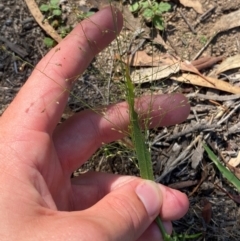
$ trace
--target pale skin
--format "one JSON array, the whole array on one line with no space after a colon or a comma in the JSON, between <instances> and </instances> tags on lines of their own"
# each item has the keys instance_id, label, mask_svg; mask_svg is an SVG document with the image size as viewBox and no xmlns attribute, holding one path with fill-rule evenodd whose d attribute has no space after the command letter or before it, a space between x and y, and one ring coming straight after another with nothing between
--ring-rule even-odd
<instances>
[{"instance_id":1,"label":"pale skin","mask_svg":"<svg viewBox=\"0 0 240 241\"><path fill-rule=\"evenodd\" d=\"M71 173L88 160L95 151L104 143L109 143L124 136L121 132L111 129L116 125L122 130L127 131L129 122L126 103L119 103L108 107L104 117L90 110L81 112L70 118L60 126L56 127L63 111L68 97L68 92L61 94L63 90L62 86L69 88L71 83L65 80L83 72L94 56L111 42L116 36L115 26L112 20L112 10L107 7L90 18L103 30L113 30L103 34L91 21L85 21L74 29L72 33L57 46L58 50L54 49L40 61L37 67L19 93L0 119L0 214L0 236L2 241L19 240L77 241L81 240L122 241L161 240L161 235L154 221L159 214L168 232L172 230L171 221L182 217L188 210L188 200L185 194L158 184L135 177L92 172L70 179ZM173 102L166 101L169 97L165 96L145 97L136 101L136 109L142 117L151 106L152 121L150 127L171 125L182 122L187 116L189 112L189 106L184 96L178 94L173 97L176 102L185 104L171 111ZM118 32L121 30L123 20L120 12L114 9ZM90 45L82 31L91 39L95 40L94 44ZM60 86L46 76L58 81ZM56 98L59 104L52 102ZM38 70L44 70L44 75Z\"/></svg>"}]
</instances>

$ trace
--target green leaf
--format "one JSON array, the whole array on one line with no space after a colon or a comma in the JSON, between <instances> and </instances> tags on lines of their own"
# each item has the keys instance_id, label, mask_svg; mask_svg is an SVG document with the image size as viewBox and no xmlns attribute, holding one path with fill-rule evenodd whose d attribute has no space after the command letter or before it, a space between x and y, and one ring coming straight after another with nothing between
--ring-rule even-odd
<instances>
[{"instance_id":1,"label":"green leaf","mask_svg":"<svg viewBox=\"0 0 240 241\"><path fill-rule=\"evenodd\" d=\"M135 150L137 158L140 171L140 176L145 179L154 180L153 170L152 165L151 155L149 150L145 143L145 138L141 130L139 122L139 117L137 113L134 108L135 100L135 88L131 78L128 66L125 66L125 86L127 101L129 109L130 128L132 140ZM179 236L175 235L172 237L167 233L163 224L163 223L158 215L155 220L161 232L164 241L175 241L186 240L187 238L191 239L199 237L202 234L195 234L190 236L186 235Z\"/></svg>"},{"instance_id":2,"label":"green leaf","mask_svg":"<svg viewBox=\"0 0 240 241\"><path fill-rule=\"evenodd\" d=\"M151 156L150 152L145 143L145 138L141 130L139 123L139 118L134 108L135 99L134 86L131 79L128 66L126 66L125 76L126 86L127 100L129 108L130 125L131 131L132 140L135 148L136 154L138 161L140 172L140 176L145 179L152 180L153 182L154 178L152 166ZM159 216L156 218L156 222L161 232L164 241L172 241L172 239L168 233L167 233L163 224Z\"/></svg>"},{"instance_id":3,"label":"green leaf","mask_svg":"<svg viewBox=\"0 0 240 241\"><path fill-rule=\"evenodd\" d=\"M43 41L45 45L49 48L53 47L53 45L54 47L56 43L52 38L46 37L45 37Z\"/></svg>"},{"instance_id":4,"label":"green leaf","mask_svg":"<svg viewBox=\"0 0 240 241\"><path fill-rule=\"evenodd\" d=\"M50 4L53 6L58 6L59 2L59 0L50 0Z\"/></svg>"},{"instance_id":5,"label":"green leaf","mask_svg":"<svg viewBox=\"0 0 240 241\"><path fill-rule=\"evenodd\" d=\"M134 86L131 80L131 79L128 68L126 71L126 82L127 100L129 107L130 122L132 139L136 152L136 154L138 161L140 172L141 177L145 179L152 180L154 180L151 157L150 153L145 143L145 138L142 132L139 124L138 115L135 110L134 107L135 96L134 91Z\"/></svg>"},{"instance_id":6,"label":"green leaf","mask_svg":"<svg viewBox=\"0 0 240 241\"><path fill-rule=\"evenodd\" d=\"M158 8L155 12L155 15L162 17L162 13Z\"/></svg>"},{"instance_id":7,"label":"green leaf","mask_svg":"<svg viewBox=\"0 0 240 241\"><path fill-rule=\"evenodd\" d=\"M60 10L59 6L57 5L49 5L51 6L51 10L55 10L56 9Z\"/></svg>"},{"instance_id":8,"label":"green leaf","mask_svg":"<svg viewBox=\"0 0 240 241\"><path fill-rule=\"evenodd\" d=\"M62 12L60 11L62 10L57 9L53 10L53 15L56 16L61 16Z\"/></svg>"},{"instance_id":9,"label":"green leaf","mask_svg":"<svg viewBox=\"0 0 240 241\"><path fill-rule=\"evenodd\" d=\"M213 162L225 178L230 182L236 187L239 192L240 190L240 180L229 170L223 165L221 163L218 159L217 157L212 151L206 144L203 144L203 146L208 155L208 156Z\"/></svg>"},{"instance_id":10,"label":"green leaf","mask_svg":"<svg viewBox=\"0 0 240 241\"><path fill-rule=\"evenodd\" d=\"M66 29L63 27L58 28L61 30L59 32L61 37L64 38L67 34L68 33L67 29Z\"/></svg>"},{"instance_id":11,"label":"green leaf","mask_svg":"<svg viewBox=\"0 0 240 241\"><path fill-rule=\"evenodd\" d=\"M165 2L160 2L162 3L158 4L158 9L161 13L169 11L171 9L171 5L170 4Z\"/></svg>"},{"instance_id":12,"label":"green leaf","mask_svg":"<svg viewBox=\"0 0 240 241\"><path fill-rule=\"evenodd\" d=\"M151 5L151 8L154 12L158 10L159 4L155 2Z\"/></svg>"},{"instance_id":13,"label":"green leaf","mask_svg":"<svg viewBox=\"0 0 240 241\"><path fill-rule=\"evenodd\" d=\"M132 12L136 12L140 10L141 5L137 2L135 2L135 3L129 6L129 10Z\"/></svg>"},{"instance_id":14,"label":"green leaf","mask_svg":"<svg viewBox=\"0 0 240 241\"><path fill-rule=\"evenodd\" d=\"M155 27L156 28L159 30L162 30L160 31L164 30L164 22L162 18L163 17L158 16L154 16L154 18L152 20L153 24Z\"/></svg>"},{"instance_id":15,"label":"green leaf","mask_svg":"<svg viewBox=\"0 0 240 241\"><path fill-rule=\"evenodd\" d=\"M48 6L50 5L42 4L39 9L41 10L39 11L45 12L49 11L50 7Z\"/></svg>"},{"instance_id":16,"label":"green leaf","mask_svg":"<svg viewBox=\"0 0 240 241\"><path fill-rule=\"evenodd\" d=\"M153 13L152 9L148 8L144 10L142 14L145 20L149 22L150 21L152 20L154 16L154 11Z\"/></svg>"},{"instance_id":17,"label":"green leaf","mask_svg":"<svg viewBox=\"0 0 240 241\"><path fill-rule=\"evenodd\" d=\"M150 5L148 0L147 1L141 2L141 8L144 9L149 8L147 7L151 8L151 5Z\"/></svg>"}]
</instances>

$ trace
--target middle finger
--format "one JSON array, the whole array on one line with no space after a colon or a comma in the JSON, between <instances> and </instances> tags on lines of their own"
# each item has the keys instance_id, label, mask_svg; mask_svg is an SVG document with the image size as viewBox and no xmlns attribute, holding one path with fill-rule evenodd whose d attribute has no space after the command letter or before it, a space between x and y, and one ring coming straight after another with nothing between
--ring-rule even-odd
<instances>
[{"instance_id":1,"label":"middle finger","mask_svg":"<svg viewBox=\"0 0 240 241\"><path fill-rule=\"evenodd\" d=\"M125 101L108 107L98 113L91 110L87 110L79 113L69 119L57 128L53 136L55 146L57 150L58 156L61 162L63 170L71 173L81 166L103 143L109 143L123 137L128 131L129 120L128 105ZM150 128L161 126L167 126L179 123L186 119L189 113L190 108L186 98L180 94L175 94L173 95L166 95L144 96L137 100L135 104L135 108L141 119L149 119Z\"/></svg>"}]
</instances>

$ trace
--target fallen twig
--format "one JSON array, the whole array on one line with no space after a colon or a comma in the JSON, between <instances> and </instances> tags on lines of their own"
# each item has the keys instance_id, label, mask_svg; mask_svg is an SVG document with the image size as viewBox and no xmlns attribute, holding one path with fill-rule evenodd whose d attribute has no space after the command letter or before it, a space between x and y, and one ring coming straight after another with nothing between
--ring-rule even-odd
<instances>
[{"instance_id":1,"label":"fallen twig","mask_svg":"<svg viewBox=\"0 0 240 241\"><path fill-rule=\"evenodd\" d=\"M219 101L226 101L235 100L240 98L240 94L232 95L225 95L221 96L215 95L206 95L198 93L191 93L186 95L187 98L197 98L195 97L202 99L212 100Z\"/></svg>"},{"instance_id":2,"label":"fallen twig","mask_svg":"<svg viewBox=\"0 0 240 241\"><path fill-rule=\"evenodd\" d=\"M190 133L198 131L202 131L208 129L208 130L211 129L215 129L221 126L218 124L209 124L203 123L199 123L194 126L184 130L184 131L177 133L165 139L167 140L164 141L169 142L167 141L172 141L182 136L185 136Z\"/></svg>"},{"instance_id":3,"label":"fallen twig","mask_svg":"<svg viewBox=\"0 0 240 241\"><path fill-rule=\"evenodd\" d=\"M239 104L237 104L229 114L219 121L218 122L217 124L220 125L224 122L228 120L236 111L240 106L240 102Z\"/></svg>"},{"instance_id":4,"label":"fallen twig","mask_svg":"<svg viewBox=\"0 0 240 241\"><path fill-rule=\"evenodd\" d=\"M197 59L203 52L208 46L217 35L220 31L216 32L210 37L210 38L207 42L202 48L201 50L200 48L200 50L195 56L192 60L193 61Z\"/></svg>"},{"instance_id":5,"label":"fallen twig","mask_svg":"<svg viewBox=\"0 0 240 241\"><path fill-rule=\"evenodd\" d=\"M190 187L195 185L200 181L196 180L186 180L188 181L176 182L178 183L173 183L167 186L175 189L182 189L188 187Z\"/></svg>"},{"instance_id":6,"label":"fallen twig","mask_svg":"<svg viewBox=\"0 0 240 241\"><path fill-rule=\"evenodd\" d=\"M190 29L195 35L196 33L196 32L194 28L189 22L185 16L179 8L178 11L179 12L181 16L184 20Z\"/></svg>"},{"instance_id":7,"label":"fallen twig","mask_svg":"<svg viewBox=\"0 0 240 241\"><path fill-rule=\"evenodd\" d=\"M196 22L194 26L195 29L197 25L201 22L207 19L210 15L210 13L212 13L216 8L216 6L214 6L208 10L199 17Z\"/></svg>"},{"instance_id":8,"label":"fallen twig","mask_svg":"<svg viewBox=\"0 0 240 241\"><path fill-rule=\"evenodd\" d=\"M170 164L168 161L168 163L160 177L159 176L156 180L156 182L159 182L168 174L174 169L175 169L180 162L182 160L188 155L193 146L195 146L195 145L202 137L202 135L198 135L182 153L173 161L172 160Z\"/></svg>"},{"instance_id":9,"label":"fallen twig","mask_svg":"<svg viewBox=\"0 0 240 241\"><path fill-rule=\"evenodd\" d=\"M28 54L28 52L22 47L15 44L14 44L4 37L0 36L0 41L4 42L5 46L6 45L14 52L22 58L25 58Z\"/></svg>"}]
</instances>

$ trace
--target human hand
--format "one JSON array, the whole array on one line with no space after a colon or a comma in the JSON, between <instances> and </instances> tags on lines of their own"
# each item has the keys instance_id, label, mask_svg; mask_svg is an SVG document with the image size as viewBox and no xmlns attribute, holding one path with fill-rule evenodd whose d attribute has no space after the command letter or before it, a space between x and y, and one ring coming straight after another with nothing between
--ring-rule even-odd
<instances>
[{"instance_id":1,"label":"human hand","mask_svg":"<svg viewBox=\"0 0 240 241\"><path fill-rule=\"evenodd\" d=\"M64 88L70 89L71 83L65 79L81 74L95 55L114 39L115 35L111 8L106 8L91 17L93 22L87 20L78 25L69 36L65 39L47 55L41 61L17 96L0 119L0 171L0 187L1 191L0 200L0 234L1 240L46 240L51 241L107 240L111 241L124 240L160 240L161 235L153 220L160 214L167 231L171 232L171 220L177 219L184 215L188 207L188 202L185 195L175 190L135 177L90 172L75 178L71 179L71 173L84 163L103 143L108 143L122 137L121 133L113 130L113 123L122 130L127 130L128 124L127 103L121 103L107 107L106 119L90 110L81 112L72 117L56 128L62 113L68 97L67 91L62 94ZM184 120L189 112L189 106L183 96L179 95L172 96L175 102L185 102L185 105L171 111L173 103L166 101L169 97L164 96L144 97L138 100L136 108L141 116L148 110L151 101L152 127L159 125L165 126L175 124ZM122 26L122 16L116 9L117 28L119 33ZM100 23L101 29L112 30L103 34L92 22ZM82 31L90 38L95 40L94 45L90 45ZM57 99L59 104L50 104L53 99ZM51 80L48 76L57 81L60 85ZM84 51L79 50L80 45ZM44 73L39 71L44 69Z\"/></svg>"}]
</instances>

